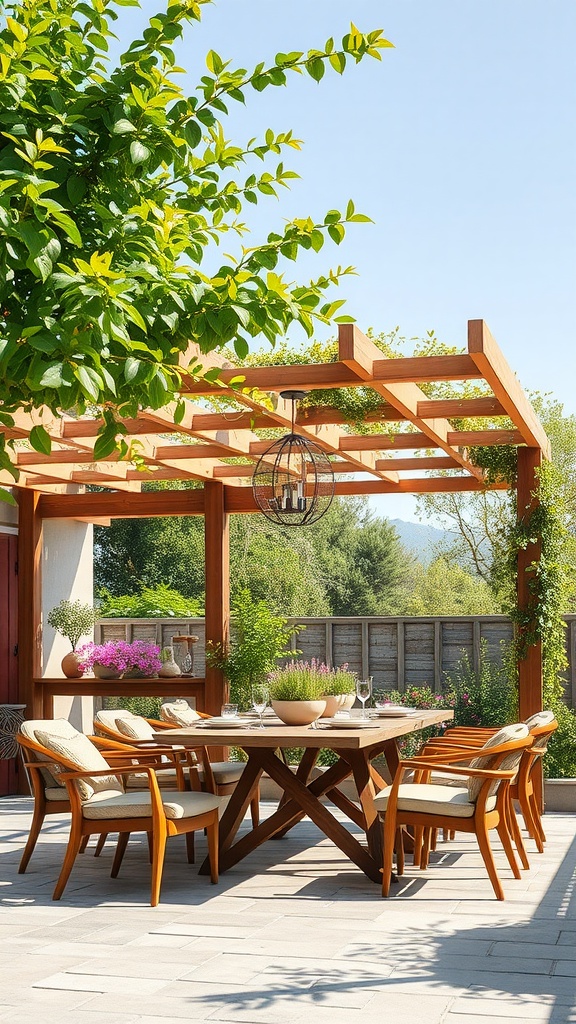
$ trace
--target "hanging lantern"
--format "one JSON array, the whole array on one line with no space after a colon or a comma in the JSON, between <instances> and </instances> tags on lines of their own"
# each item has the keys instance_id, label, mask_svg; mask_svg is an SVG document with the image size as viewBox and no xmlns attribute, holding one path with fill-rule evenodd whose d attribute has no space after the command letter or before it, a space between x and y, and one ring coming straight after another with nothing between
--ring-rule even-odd
<instances>
[{"instance_id":1,"label":"hanging lantern","mask_svg":"<svg viewBox=\"0 0 576 1024\"><path fill-rule=\"evenodd\" d=\"M334 495L334 474L331 463L324 451L315 443L294 432L296 402L308 393L301 391L286 391L280 393L283 398L292 401L292 432L271 444L256 465L253 476L253 492L256 503L267 518L281 526L301 526L316 522L328 511Z\"/></svg>"}]
</instances>

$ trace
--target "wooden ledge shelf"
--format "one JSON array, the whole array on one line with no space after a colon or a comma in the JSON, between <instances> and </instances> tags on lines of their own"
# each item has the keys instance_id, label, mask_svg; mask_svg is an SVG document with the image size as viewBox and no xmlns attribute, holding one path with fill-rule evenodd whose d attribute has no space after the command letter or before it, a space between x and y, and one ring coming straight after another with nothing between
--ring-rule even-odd
<instances>
[{"instance_id":1,"label":"wooden ledge shelf","mask_svg":"<svg viewBox=\"0 0 576 1024\"><path fill-rule=\"evenodd\" d=\"M205 679L201 677L190 677L127 679L98 679L91 677L82 677L78 679L44 677L33 680L34 690L41 695L44 718L53 718L53 697L58 696L127 697L195 697L198 710L204 710Z\"/></svg>"}]
</instances>

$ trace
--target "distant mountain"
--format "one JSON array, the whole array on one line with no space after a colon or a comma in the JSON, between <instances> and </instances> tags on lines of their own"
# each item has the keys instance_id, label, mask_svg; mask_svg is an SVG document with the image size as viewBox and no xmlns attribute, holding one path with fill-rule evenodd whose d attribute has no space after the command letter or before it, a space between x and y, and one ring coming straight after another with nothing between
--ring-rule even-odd
<instances>
[{"instance_id":1,"label":"distant mountain","mask_svg":"<svg viewBox=\"0 0 576 1024\"><path fill-rule=\"evenodd\" d=\"M438 546L448 547L455 538L456 534L428 525L405 521L398 519L391 519L390 523L395 529L404 547L413 552L420 562L427 566L435 558Z\"/></svg>"}]
</instances>

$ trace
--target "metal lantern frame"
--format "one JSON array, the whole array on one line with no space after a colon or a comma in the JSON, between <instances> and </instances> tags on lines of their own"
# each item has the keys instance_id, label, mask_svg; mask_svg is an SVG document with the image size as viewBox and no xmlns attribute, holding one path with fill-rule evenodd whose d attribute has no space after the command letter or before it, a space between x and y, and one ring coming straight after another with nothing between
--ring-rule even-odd
<instances>
[{"instance_id":1,"label":"metal lantern frame","mask_svg":"<svg viewBox=\"0 0 576 1024\"><path fill-rule=\"evenodd\" d=\"M326 514L334 498L335 480L332 465L325 452L314 442L294 432L296 403L308 393L303 391L286 391L280 393L281 397L292 402L292 428L290 433L272 443L259 460L254 470L252 486L255 501L266 518L278 525L293 527L308 525L316 522Z\"/></svg>"}]
</instances>

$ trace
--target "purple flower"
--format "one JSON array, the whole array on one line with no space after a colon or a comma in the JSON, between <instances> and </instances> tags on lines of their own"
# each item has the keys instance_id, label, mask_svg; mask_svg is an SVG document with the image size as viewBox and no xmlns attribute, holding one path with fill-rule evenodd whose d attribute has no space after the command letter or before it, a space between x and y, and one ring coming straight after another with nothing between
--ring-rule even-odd
<instances>
[{"instance_id":1,"label":"purple flower","mask_svg":"<svg viewBox=\"0 0 576 1024\"><path fill-rule=\"evenodd\" d=\"M77 652L79 656L81 668L85 671L92 669L95 663L105 666L115 671L122 672L135 669L142 672L142 675L149 675L159 671L161 664L159 647L147 641L137 640L130 643L126 641L108 641L100 645L89 643L82 646Z\"/></svg>"}]
</instances>

